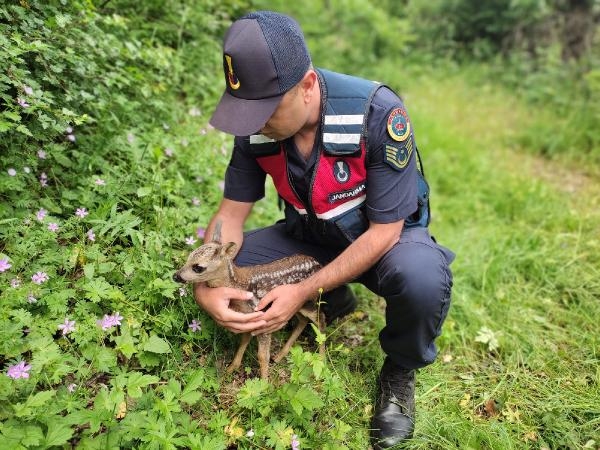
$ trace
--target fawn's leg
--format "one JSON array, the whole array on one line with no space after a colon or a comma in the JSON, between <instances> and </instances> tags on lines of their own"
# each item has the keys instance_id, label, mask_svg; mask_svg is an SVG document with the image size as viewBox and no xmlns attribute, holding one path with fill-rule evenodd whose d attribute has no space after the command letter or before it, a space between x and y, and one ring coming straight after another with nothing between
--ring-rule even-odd
<instances>
[{"instance_id":1,"label":"fawn's leg","mask_svg":"<svg viewBox=\"0 0 600 450\"><path fill-rule=\"evenodd\" d=\"M260 370L260 374L262 379L268 380L269 376L269 364L270 356L271 336L270 332L265 334L261 334L257 336L258 342L258 355Z\"/></svg>"},{"instance_id":2,"label":"fawn's leg","mask_svg":"<svg viewBox=\"0 0 600 450\"><path fill-rule=\"evenodd\" d=\"M252 337L253 336L249 333L242 334L240 343L232 362L227 368L227 372L230 373L239 368L241 364L243 356L248 345Z\"/></svg>"},{"instance_id":3,"label":"fawn's leg","mask_svg":"<svg viewBox=\"0 0 600 450\"><path fill-rule=\"evenodd\" d=\"M295 342L308 323L309 319L303 315L297 314L298 323L292 332L290 336L278 354L274 357L273 361L277 363L283 359L289 352L292 346Z\"/></svg>"}]
</instances>

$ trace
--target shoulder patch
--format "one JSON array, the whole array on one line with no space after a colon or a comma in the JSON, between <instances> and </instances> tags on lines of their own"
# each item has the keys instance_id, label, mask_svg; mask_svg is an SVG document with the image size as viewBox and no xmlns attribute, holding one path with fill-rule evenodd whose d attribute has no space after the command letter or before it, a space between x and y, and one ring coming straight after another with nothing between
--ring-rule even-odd
<instances>
[{"instance_id":1,"label":"shoulder patch","mask_svg":"<svg viewBox=\"0 0 600 450\"><path fill-rule=\"evenodd\" d=\"M385 144L384 153L384 161L393 168L397 170L403 170L408 164L412 155L413 149L412 139L410 139L404 144Z\"/></svg>"},{"instance_id":2,"label":"shoulder patch","mask_svg":"<svg viewBox=\"0 0 600 450\"><path fill-rule=\"evenodd\" d=\"M404 108L398 107L391 111L388 117L387 122L387 129L388 133L392 139L399 142L403 142L410 136L411 132L411 127L407 112Z\"/></svg>"}]
</instances>

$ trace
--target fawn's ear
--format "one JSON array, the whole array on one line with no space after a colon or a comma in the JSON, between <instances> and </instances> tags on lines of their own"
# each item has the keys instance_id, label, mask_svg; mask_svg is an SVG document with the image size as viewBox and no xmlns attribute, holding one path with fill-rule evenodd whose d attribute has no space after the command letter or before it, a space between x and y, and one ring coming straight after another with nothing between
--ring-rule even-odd
<instances>
[{"instance_id":1,"label":"fawn's ear","mask_svg":"<svg viewBox=\"0 0 600 450\"><path fill-rule=\"evenodd\" d=\"M223 245L222 249L221 250L221 254L229 257L232 258L234 257L237 251L237 244L233 242L229 242L229 243Z\"/></svg>"}]
</instances>

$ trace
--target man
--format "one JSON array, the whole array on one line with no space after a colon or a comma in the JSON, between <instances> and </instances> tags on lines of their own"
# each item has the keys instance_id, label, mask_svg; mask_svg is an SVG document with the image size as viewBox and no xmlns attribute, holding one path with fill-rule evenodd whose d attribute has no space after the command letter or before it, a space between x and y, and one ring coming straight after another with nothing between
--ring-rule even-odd
<instances>
[{"instance_id":1,"label":"man","mask_svg":"<svg viewBox=\"0 0 600 450\"><path fill-rule=\"evenodd\" d=\"M421 174L411 122L400 98L388 88L371 81L313 68L302 32L295 20L274 12L262 11L248 14L232 24L224 39L224 68L226 89L209 123L216 128L235 136L233 153L225 177L224 198L206 231L209 236L217 220L222 222L222 240L237 242L241 247L235 261L241 265L263 263L296 253L312 255L325 266L318 272L301 283L276 287L261 300L255 313L241 314L228 309L229 298L248 299L247 293L227 288L212 289L200 284L195 286L196 301L221 325L234 332L266 333L281 329L308 298L314 298L321 289L326 292L324 309L328 322L353 310L356 301L345 283L359 282L386 299L386 325L379 335L382 348L387 355L379 377L379 395L371 425L371 438L375 448L389 448L413 436L415 370L433 362L437 353L434 343L449 308L452 276L448 266L454 255L434 242L428 233L428 188ZM285 206L285 221L243 234L243 227L255 201L263 197L266 174L270 175Z\"/></svg>"}]
</instances>

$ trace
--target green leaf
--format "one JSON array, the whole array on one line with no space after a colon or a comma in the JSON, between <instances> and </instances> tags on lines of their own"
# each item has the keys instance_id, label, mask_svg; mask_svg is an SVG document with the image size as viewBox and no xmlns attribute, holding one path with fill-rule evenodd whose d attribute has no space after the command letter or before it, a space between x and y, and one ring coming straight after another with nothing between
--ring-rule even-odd
<instances>
[{"instance_id":1,"label":"green leaf","mask_svg":"<svg viewBox=\"0 0 600 450\"><path fill-rule=\"evenodd\" d=\"M135 345L135 341L133 337L129 332L122 328L122 335L114 337L114 341L116 345L116 349L120 351L129 359L138 351Z\"/></svg>"},{"instance_id":2,"label":"green leaf","mask_svg":"<svg viewBox=\"0 0 600 450\"><path fill-rule=\"evenodd\" d=\"M63 420L58 419L54 419L47 422L48 430L45 439L44 443L46 447L59 446L65 444L73 435L73 431L70 425Z\"/></svg>"},{"instance_id":3,"label":"green leaf","mask_svg":"<svg viewBox=\"0 0 600 450\"><path fill-rule=\"evenodd\" d=\"M147 187L141 187L137 189L137 193L136 191L138 197L144 197L151 194L153 190L152 187L145 186Z\"/></svg>"},{"instance_id":4,"label":"green leaf","mask_svg":"<svg viewBox=\"0 0 600 450\"><path fill-rule=\"evenodd\" d=\"M302 414L303 410L313 411L315 409L322 407L324 404L317 392L307 386L303 386L305 387L300 387L290 400L290 404L294 410L298 415Z\"/></svg>"},{"instance_id":5,"label":"green leaf","mask_svg":"<svg viewBox=\"0 0 600 450\"><path fill-rule=\"evenodd\" d=\"M139 372L131 372L127 379L127 392L130 397L135 398L139 398L142 396L142 392L141 388L153 384L157 383L161 380L159 377L151 375L143 374Z\"/></svg>"},{"instance_id":6,"label":"green leaf","mask_svg":"<svg viewBox=\"0 0 600 450\"><path fill-rule=\"evenodd\" d=\"M144 344L143 349L145 351L161 354L171 353L170 347L167 341L153 334L152 334L146 343Z\"/></svg>"}]
</instances>

